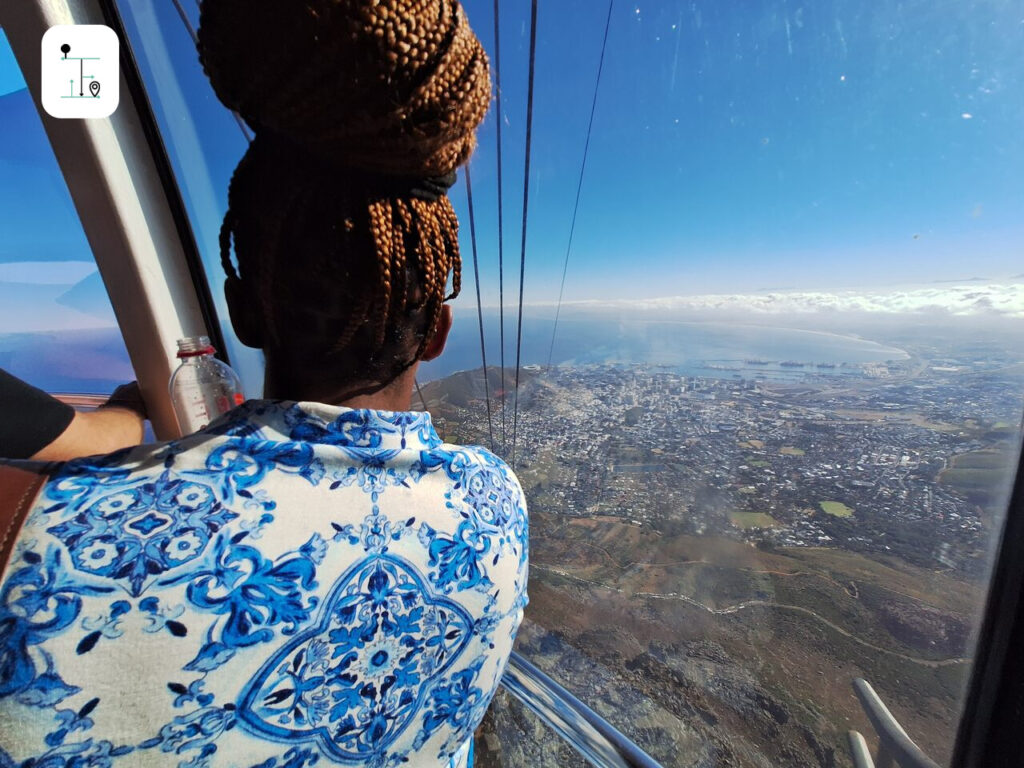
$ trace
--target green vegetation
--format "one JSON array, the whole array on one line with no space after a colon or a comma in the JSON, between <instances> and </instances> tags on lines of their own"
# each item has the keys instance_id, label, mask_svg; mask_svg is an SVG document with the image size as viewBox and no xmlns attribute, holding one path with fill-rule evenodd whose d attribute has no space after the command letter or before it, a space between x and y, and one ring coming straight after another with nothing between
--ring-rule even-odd
<instances>
[{"instance_id":1,"label":"green vegetation","mask_svg":"<svg viewBox=\"0 0 1024 768\"><path fill-rule=\"evenodd\" d=\"M957 468L943 471L938 479L941 483L963 494L969 499L979 504L986 505L990 504L1001 498L1006 489L1011 478L1005 470L991 469L963 469Z\"/></svg>"},{"instance_id":2,"label":"green vegetation","mask_svg":"<svg viewBox=\"0 0 1024 768\"><path fill-rule=\"evenodd\" d=\"M940 479L942 483L961 490L989 490L1001 487L1007 484L1009 478L1005 472L992 469L957 468L946 470L942 473Z\"/></svg>"},{"instance_id":3,"label":"green vegetation","mask_svg":"<svg viewBox=\"0 0 1024 768\"><path fill-rule=\"evenodd\" d=\"M799 448L791 446L785 446L780 449L780 454L784 455L795 456L801 456L805 455L805 451Z\"/></svg>"},{"instance_id":4,"label":"green vegetation","mask_svg":"<svg viewBox=\"0 0 1024 768\"><path fill-rule=\"evenodd\" d=\"M966 453L958 456L953 460L953 468L958 469L999 469L1004 471L1010 466L1010 458L1006 453L999 451L983 450Z\"/></svg>"},{"instance_id":5,"label":"green vegetation","mask_svg":"<svg viewBox=\"0 0 1024 768\"><path fill-rule=\"evenodd\" d=\"M854 510L848 506L838 501L822 501L818 503L823 512L836 517L849 517L853 515Z\"/></svg>"},{"instance_id":6,"label":"green vegetation","mask_svg":"<svg viewBox=\"0 0 1024 768\"><path fill-rule=\"evenodd\" d=\"M980 450L967 453L954 457L951 467L941 472L938 479L940 483L962 494L970 500L985 507L1001 500L1011 478L1014 457L1008 451L996 450Z\"/></svg>"},{"instance_id":7,"label":"green vegetation","mask_svg":"<svg viewBox=\"0 0 1024 768\"><path fill-rule=\"evenodd\" d=\"M729 515L730 522L735 526L742 529L763 528L776 527L777 521L768 514L756 512L731 512Z\"/></svg>"}]
</instances>

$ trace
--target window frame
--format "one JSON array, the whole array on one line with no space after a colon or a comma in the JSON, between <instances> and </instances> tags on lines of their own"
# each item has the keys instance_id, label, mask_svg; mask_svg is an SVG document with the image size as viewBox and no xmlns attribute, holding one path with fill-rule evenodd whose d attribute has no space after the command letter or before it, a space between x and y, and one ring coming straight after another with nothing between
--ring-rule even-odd
<instances>
[{"instance_id":1,"label":"window frame","mask_svg":"<svg viewBox=\"0 0 1024 768\"><path fill-rule=\"evenodd\" d=\"M182 250L182 257L189 272L206 329L206 335L217 350L216 356L226 363L230 363L211 290L181 191L174 174L170 159L129 38L115 0L99 0L99 5L107 26L114 30L121 42L120 50L122 78L128 87L130 98L151 151L153 163L167 199L168 208L176 229Z\"/></svg>"},{"instance_id":2,"label":"window frame","mask_svg":"<svg viewBox=\"0 0 1024 768\"><path fill-rule=\"evenodd\" d=\"M203 334L219 341L219 327L188 219L128 41L112 3L101 0L38 0L0 4L0 19L40 117L103 280L157 438L169 439L180 435L166 384L177 363L174 350L178 338ZM107 24L119 34L122 97L118 108L108 119L60 120L47 115L40 105L40 41L45 30L57 24Z\"/></svg>"}]
</instances>

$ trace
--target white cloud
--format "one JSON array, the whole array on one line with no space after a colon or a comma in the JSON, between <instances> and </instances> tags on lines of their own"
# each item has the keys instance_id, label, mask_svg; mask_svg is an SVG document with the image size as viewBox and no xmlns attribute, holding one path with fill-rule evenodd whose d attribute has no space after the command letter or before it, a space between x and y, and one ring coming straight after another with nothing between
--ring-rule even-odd
<instances>
[{"instance_id":1,"label":"white cloud","mask_svg":"<svg viewBox=\"0 0 1024 768\"><path fill-rule=\"evenodd\" d=\"M844 291L832 292L812 291L774 292L758 294L721 294L665 297L652 299L572 302L572 306L582 308L603 306L655 311L688 312L733 312L771 314L849 313L906 314L939 313L956 316L993 315L1010 318L1024 318L1024 283L1001 284L995 283L965 285L943 285L939 287L918 287L885 291Z\"/></svg>"}]
</instances>

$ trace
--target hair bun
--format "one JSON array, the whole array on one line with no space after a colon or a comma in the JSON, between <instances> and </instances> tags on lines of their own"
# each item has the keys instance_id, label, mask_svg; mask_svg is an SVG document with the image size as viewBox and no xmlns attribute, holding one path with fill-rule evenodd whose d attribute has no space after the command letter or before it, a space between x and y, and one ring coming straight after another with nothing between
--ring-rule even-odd
<instances>
[{"instance_id":1,"label":"hair bun","mask_svg":"<svg viewBox=\"0 0 1024 768\"><path fill-rule=\"evenodd\" d=\"M204 0L200 11L199 57L220 101L240 114L258 135L270 133L296 143L320 158L357 168L401 175L441 175L453 170L468 158L475 144L474 131L489 106L491 91L488 60L458 0Z\"/></svg>"}]
</instances>

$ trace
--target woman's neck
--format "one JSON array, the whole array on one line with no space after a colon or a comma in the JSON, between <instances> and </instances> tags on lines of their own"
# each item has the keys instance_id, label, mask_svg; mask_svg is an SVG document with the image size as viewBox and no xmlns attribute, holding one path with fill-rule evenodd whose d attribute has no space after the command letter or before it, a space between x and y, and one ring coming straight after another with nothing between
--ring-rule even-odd
<instances>
[{"instance_id":1,"label":"woman's neck","mask_svg":"<svg viewBox=\"0 0 1024 768\"><path fill-rule=\"evenodd\" d=\"M264 397L273 399L309 401L360 409L368 409L394 411L411 411L412 395L418 363L414 364L386 386L372 393L351 395L352 388L351 384L340 386L325 380L305 380L290 374L283 374L268 362L265 370Z\"/></svg>"}]
</instances>

